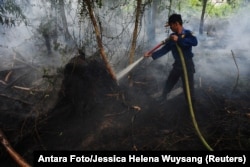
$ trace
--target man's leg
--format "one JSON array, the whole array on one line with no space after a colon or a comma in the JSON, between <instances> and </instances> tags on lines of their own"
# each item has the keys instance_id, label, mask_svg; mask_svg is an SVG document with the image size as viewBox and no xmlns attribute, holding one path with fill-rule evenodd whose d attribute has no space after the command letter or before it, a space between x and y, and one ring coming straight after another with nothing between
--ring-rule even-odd
<instances>
[{"instance_id":1,"label":"man's leg","mask_svg":"<svg viewBox=\"0 0 250 167\"><path fill-rule=\"evenodd\" d=\"M181 75L181 70L180 70L173 68L170 73L166 81L162 94L162 98L165 99L166 99L167 95L173 88L178 81Z\"/></svg>"}]
</instances>

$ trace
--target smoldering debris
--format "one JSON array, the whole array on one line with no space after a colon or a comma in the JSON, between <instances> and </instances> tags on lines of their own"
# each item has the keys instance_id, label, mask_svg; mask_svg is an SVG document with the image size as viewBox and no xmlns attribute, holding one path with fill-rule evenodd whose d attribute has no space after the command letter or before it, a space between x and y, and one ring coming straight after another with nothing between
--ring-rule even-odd
<instances>
[{"instance_id":1,"label":"smoldering debris","mask_svg":"<svg viewBox=\"0 0 250 167\"><path fill-rule=\"evenodd\" d=\"M205 150L204 146L199 141L193 127L181 88L173 89L179 91L162 105L155 102L154 93L160 92L170 68L171 64L163 64L141 62L130 71L129 75L122 78L119 86L113 80L107 71L103 62L98 53L88 58L84 56L76 57L70 60L59 74L46 76L33 69L34 66L28 66L19 62L23 65L0 71L0 86L1 94L0 119L1 127L16 150L27 160L32 163L32 151L41 149L66 150L135 150L181 150ZM249 75L242 75L242 64L247 66L249 62L236 56L240 53L237 49L234 53L239 64L240 80L235 92L231 94L237 74L233 74L235 65L230 51L226 55L219 51L214 55L205 59L198 57L196 79L197 86L196 91L197 102L196 107L196 116L198 124L206 140L216 150L250 150L248 139L250 126L249 121L249 90ZM222 82L223 78L212 77L211 69L222 72L223 66L212 66L215 57L227 64L228 76L222 75L231 82ZM1 147L0 165L16 166ZM207 63L211 66L202 66ZM223 61L226 56L228 61ZM197 56L204 54L200 52ZM160 132L171 132L166 134ZM243 71L247 74L247 70Z\"/></svg>"},{"instance_id":2,"label":"smoldering debris","mask_svg":"<svg viewBox=\"0 0 250 167\"><path fill-rule=\"evenodd\" d=\"M65 150L132 150L135 148L138 150L206 150L198 139L193 127L185 101L183 93L179 93L161 105L157 103L152 95L157 89L159 78L153 75L162 68L152 69L155 66L150 66L144 62L139 63L130 73L130 78L125 77L121 80L121 84L117 85L109 74L99 54L87 58L81 55L70 60L59 74L51 77L58 77L56 89L38 91L39 86L44 86L42 82L36 88L29 85L32 82L24 82L26 77L20 78L6 90L13 92L11 98L1 97L5 105L1 105L1 125L3 130L15 147L28 162L32 162L32 151L42 149ZM201 87L196 88L197 103L196 110L197 121L206 139L215 150L222 150L226 149L243 150L250 148L249 144L246 142L249 131L249 95L236 91L234 98L228 96L217 91L215 87L208 82L203 82ZM13 75L20 71L13 70L12 75L7 71L1 73L1 81L9 75L9 84L16 79ZM34 89L28 90L16 90L15 86L20 86ZM6 160L4 164L13 164L12 160ZM240 133L241 137L236 139L235 135ZM3 92L5 85L1 85L1 91ZM159 132L172 132L165 135ZM245 93L249 93L249 89L245 89ZM223 92L228 91L225 86ZM8 157L5 153L2 157ZM57 99L52 103L49 101ZM162 77L162 84L165 78ZM222 89L224 85L220 85ZM132 87L130 82L133 82Z\"/></svg>"},{"instance_id":3,"label":"smoldering debris","mask_svg":"<svg viewBox=\"0 0 250 167\"><path fill-rule=\"evenodd\" d=\"M42 114L46 114L46 112L53 103L53 98L56 98L53 94L53 89L50 89L48 84L43 80L42 75L39 71L34 70L34 68L30 66L25 64L19 65L15 64L18 65L11 68L0 71L0 96L1 100L0 115L0 126L3 131L7 131L7 133L10 138L12 143L18 143L20 139L30 133L33 129L35 125L37 120Z\"/></svg>"}]
</instances>

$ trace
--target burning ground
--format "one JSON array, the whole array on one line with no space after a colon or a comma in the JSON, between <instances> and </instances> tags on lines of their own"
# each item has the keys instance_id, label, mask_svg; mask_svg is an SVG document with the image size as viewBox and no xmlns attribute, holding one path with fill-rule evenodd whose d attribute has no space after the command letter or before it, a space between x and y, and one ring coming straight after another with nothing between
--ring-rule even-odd
<instances>
[{"instance_id":1,"label":"burning ground","mask_svg":"<svg viewBox=\"0 0 250 167\"><path fill-rule=\"evenodd\" d=\"M1 81L0 86L1 90L0 121L1 128L16 151L31 164L33 150L152 150L206 150L195 131L183 94L179 92L181 84L177 84L173 93L167 102L161 105L155 101L155 95L161 91L161 85L164 83L167 71L162 70L162 66L158 61L151 62L144 60L130 72L130 77L125 76L118 83L113 81L99 55L84 60L79 57L72 59L63 70L58 70L57 75L43 75L36 67L20 61L9 69L2 69L0 73ZM208 73L203 73L199 65L201 60L197 59L196 90L197 103L195 107L196 119L202 134L210 146L215 150L250 150L250 120L249 73L240 74L237 81L237 74L226 73L218 80L211 80ZM15 163L1 146L0 162L1 166L15 166ZM238 59L238 64L250 62ZM202 61L210 62L211 57ZM160 74L160 78L156 77L156 73ZM222 82L228 80L232 82Z\"/></svg>"}]
</instances>

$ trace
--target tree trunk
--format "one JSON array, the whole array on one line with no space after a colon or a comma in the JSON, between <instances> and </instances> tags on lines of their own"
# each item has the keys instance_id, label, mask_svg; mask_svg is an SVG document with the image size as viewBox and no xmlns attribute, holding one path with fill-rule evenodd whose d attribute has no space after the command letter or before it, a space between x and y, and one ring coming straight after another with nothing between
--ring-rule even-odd
<instances>
[{"instance_id":1,"label":"tree trunk","mask_svg":"<svg viewBox=\"0 0 250 167\"><path fill-rule=\"evenodd\" d=\"M116 76L111 67L107 59L104 49L101 38L100 31L99 27L98 26L97 21L95 17L94 12L91 5L91 1L89 0L84 0L82 1L86 4L88 11L88 13L90 17L95 30L96 37L99 49L100 49L100 53L105 64L107 69L109 72L112 78L116 81Z\"/></svg>"},{"instance_id":2,"label":"tree trunk","mask_svg":"<svg viewBox=\"0 0 250 167\"><path fill-rule=\"evenodd\" d=\"M134 61L134 57L136 46L137 39L138 33L138 27L140 23L139 19L140 21L141 6L142 0L137 0L136 16L135 20L135 24L134 28L133 35L132 43L129 56L129 64L132 64Z\"/></svg>"},{"instance_id":3,"label":"tree trunk","mask_svg":"<svg viewBox=\"0 0 250 167\"><path fill-rule=\"evenodd\" d=\"M169 6L165 7L168 9L168 16L166 22L168 22L168 19L171 14L171 12L173 1L171 0L169 0ZM169 36L170 32L170 28L168 28L167 30L166 28L166 32Z\"/></svg>"},{"instance_id":4,"label":"tree trunk","mask_svg":"<svg viewBox=\"0 0 250 167\"><path fill-rule=\"evenodd\" d=\"M168 9L169 9L168 16L170 16L172 8L173 1L171 0L169 0L169 4Z\"/></svg>"},{"instance_id":5,"label":"tree trunk","mask_svg":"<svg viewBox=\"0 0 250 167\"><path fill-rule=\"evenodd\" d=\"M135 22L132 41L130 52L129 55L129 64L132 64L134 62L134 58L136 47L138 32L138 28L140 23L139 19L140 20L141 7L142 1L143 0L137 0L137 6L135 11L136 13ZM132 79L130 74L129 81L129 85L132 86L133 84Z\"/></svg>"},{"instance_id":6,"label":"tree trunk","mask_svg":"<svg viewBox=\"0 0 250 167\"><path fill-rule=\"evenodd\" d=\"M203 5L202 10L201 18L200 21L199 34L203 34L204 24L204 17L206 10L207 0L202 0Z\"/></svg>"},{"instance_id":7,"label":"tree trunk","mask_svg":"<svg viewBox=\"0 0 250 167\"><path fill-rule=\"evenodd\" d=\"M59 7L62 20L64 33L65 37L66 40L70 40L71 38L71 36L68 29L68 26L66 17L65 10L64 5L65 7L64 2L64 0L59 0Z\"/></svg>"},{"instance_id":8,"label":"tree trunk","mask_svg":"<svg viewBox=\"0 0 250 167\"><path fill-rule=\"evenodd\" d=\"M161 1L151 1L152 5L148 11L147 14L146 23L147 25L146 24L147 30L147 37L149 41L150 39L150 43L155 43L156 41L156 31L155 31L156 29L155 24L156 26L157 15L157 11L158 3Z\"/></svg>"}]
</instances>

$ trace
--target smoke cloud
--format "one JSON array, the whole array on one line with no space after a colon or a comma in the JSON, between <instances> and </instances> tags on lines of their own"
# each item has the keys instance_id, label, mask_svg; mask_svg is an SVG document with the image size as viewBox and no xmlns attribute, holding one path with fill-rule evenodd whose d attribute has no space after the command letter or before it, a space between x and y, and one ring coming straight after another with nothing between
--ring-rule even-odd
<instances>
[{"instance_id":1,"label":"smoke cloud","mask_svg":"<svg viewBox=\"0 0 250 167\"><path fill-rule=\"evenodd\" d=\"M249 26L250 22L247 15L248 8L246 7L234 15L224 19L205 20L205 25L211 24L214 28L213 35L209 34L205 31L203 36L198 34L199 21L200 15L191 15L186 11L183 15L184 27L193 31L199 41L198 46L192 49L195 55L194 59L196 67L196 77L197 83L201 81L210 81L215 84L222 83L229 83L232 85L237 77L237 70L233 56L235 56L240 72L240 76L246 75L249 71L245 60L249 60L248 56L250 40L248 37L250 34ZM55 52L51 57L43 54L46 49L44 44L44 40L42 36L38 34L37 30L41 22L45 22L46 16L56 11L47 11L44 4L40 2L35 2L29 10L25 10L25 13L28 17L28 27L22 23L14 28L0 28L2 38L0 42L1 48L1 57L5 56L10 60L13 56L13 49L21 54L27 62L55 66L60 66L68 61L74 54L63 57L59 52ZM111 11L112 3L107 7L96 11L96 15L102 23L103 37L104 43L111 63L117 73L128 65L128 52L130 48L134 23L133 16L133 11L122 6ZM77 42L83 44L88 56L96 51L95 40L89 41L90 38L94 39L91 22L79 22L77 15L77 9L76 2L72 1L71 8L66 13L70 32ZM135 60L144 55L142 54L169 36L164 26L168 11L165 10L160 13L156 21L156 37L155 41L149 41L145 44L146 26L147 18L142 18L142 25L138 39L138 48L136 52ZM149 57L146 61L146 64L158 81L166 79L168 73L171 68L173 61L171 52L158 60L153 61ZM60 42L63 46L63 41L59 35ZM127 15L123 14L121 11L127 11ZM4 63L2 68L8 64ZM114 8L117 5L113 4ZM50 60L53 56L53 61Z\"/></svg>"},{"instance_id":2,"label":"smoke cloud","mask_svg":"<svg viewBox=\"0 0 250 167\"><path fill-rule=\"evenodd\" d=\"M238 76L239 75L239 82L243 80L249 73L249 66L246 61L249 61L249 56L248 54L250 50L249 46L250 44L250 38L247 37L250 35L249 25L250 27L250 22L246 13L247 13L249 7L244 7L236 13L228 17L229 18L207 19L205 21L205 27L203 35L199 35L199 15L195 16L188 16L183 15L183 20L187 20L184 23L184 27L191 30L197 36L199 43L197 47L193 47L195 67L196 67L196 72L195 77L197 86L201 86L205 84L209 84L214 87L220 89L222 86L227 87L229 92L231 91L230 89L234 86ZM173 59L171 53L170 53L157 60L153 63L156 64L153 73L158 80L165 80L173 63ZM169 35L166 33L164 34L163 26L158 28L160 33L157 34L156 40L159 42L167 37ZM164 72L166 77L162 77ZM239 74L238 73L238 69L239 67ZM162 67L158 69L157 67Z\"/></svg>"},{"instance_id":3,"label":"smoke cloud","mask_svg":"<svg viewBox=\"0 0 250 167\"><path fill-rule=\"evenodd\" d=\"M248 28L250 24L248 17L246 14L248 9L244 8L229 18L225 20L221 19L220 20L216 20L214 25L215 29L214 36L210 37L198 36L199 40L199 46L193 50L197 56L195 57L198 77L202 77L204 82L214 83L213 85L216 87L223 85L225 85L233 87L238 76L240 76L240 80L249 73L249 69L247 63L245 62L249 60L248 52L249 54L249 49L250 39L246 37L250 36L250 32ZM237 65L239 69L239 74L238 73Z\"/></svg>"}]
</instances>

